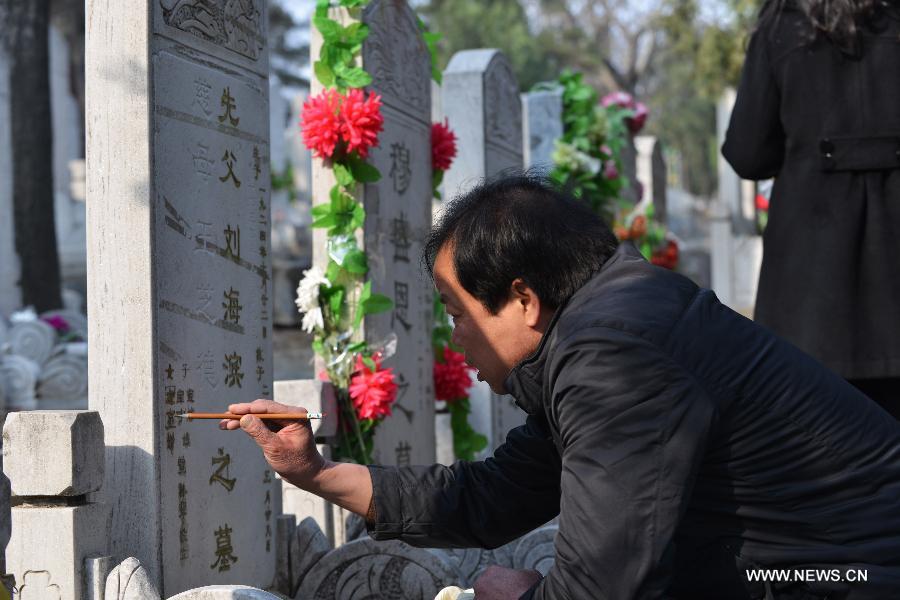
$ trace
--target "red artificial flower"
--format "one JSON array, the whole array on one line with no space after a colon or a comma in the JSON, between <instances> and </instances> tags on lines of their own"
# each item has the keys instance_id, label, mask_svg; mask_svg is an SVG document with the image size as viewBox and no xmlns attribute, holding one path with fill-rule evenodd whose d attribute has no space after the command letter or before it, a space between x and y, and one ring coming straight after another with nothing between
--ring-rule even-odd
<instances>
[{"instance_id":1,"label":"red artificial flower","mask_svg":"<svg viewBox=\"0 0 900 600\"><path fill-rule=\"evenodd\" d=\"M341 125L341 135L343 140L347 145L347 152L357 151L360 158L366 158L370 147L378 145L378 134L383 128L383 117L380 110L381 104L381 96L371 93L366 100L364 93L361 89L351 89L343 100L340 107Z\"/></svg>"},{"instance_id":2,"label":"red artificial flower","mask_svg":"<svg viewBox=\"0 0 900 600\"><path fill-rule=\"evenodd\" d=\"M615 161L610 158L605 162L603 170L603 174L606 179L613 180L619 178L619 173Z\"/></svg>"},{"instance_id":3,"label":"red artificial flower","mask_svg":"<svg viewBox=\"0 0 900 600\"><path fill-rule=\"evenodd\" d=\"M359 419L374 419L391 415L391 405L396 398L397 388L391 368L381 370L379 358L375 357L375 370L370 370L363 361L362 355L357 355L355 367L355 373L351 378L349 393Z\"/></svg>"},{"instance_id":4,"label":"red artificial flower","mask_svg":"<svg viewBox=\"0 0 900 600\"><path fill-rule=\"evenodd\" d=\"M470 372L476 370L466 363L464 355L453 351L448 347L444 347L443 355L444 363L434 361L433 376L436 400L451 401L466 397L472 384Z\"/></svg>"},{"instance_id":5,"label":"red artificial flower","mask_svg":"<svg viewBox=\"0 0 900 600\"><path fill-rule=\"evenodd\" d=\"M651 263L671 270L675 269L677 265L679 256L679 248L677 244L674 240L668 240L666 246L653 252L651 258Z\"/></svg>"},{"instance_id":6,"label":"red artificial flower","mask_svg":"<svg viewBox=\"0 0 900 600\"><path fill-rule=\"evenodd\" d=\"M643 128L648 116L649 112L646 106L641 102L637 102L634 107L634 116L626 118L626 123L632 135L636 135Z\"/></svg>"},{"instance_id":7,"label":"red artificial flower","mask_svg":"<svg viewBox=\"0 0 900 600\"><path fill-rule=\"evenodd\" d=\"M313 151L318 158L327 158L333 156L336 145L340 140L341 123L339 116L341 97L337 90L331 89L309 98L304 102L301 123L303 141L307 148Z\"/></svg>"},{"instance_id":8,"label":"red artificial flower","mask_svg":"<svg viewBox=\"0 0 900 600\"><path fill-rule=\"evenodd\" d=\"M448 121L445 117L444 123L433 123L431 135L432 161L432 166L433 170L438 170L445 171L450 168L457 153L456 135L449 127Z\"/></svg>"},{"instance_id":9,"label":"red artificial flower","mask_svg":"<svg viewBox=\"0 0 900 600\"><path fill-rule=\"evenodd\" d=\"M756 207L759 211L769 211L769 201L764 194L757 194L755 199L755 203Z\"/></svg>"},{"instance_id":10,"label":"red artificial flower","mask_svg":"<svg viewBox=\"0 0 900 600\"><path fill-rule=\"evenodd\" d=\"M624 109L630 110L634 113L631 117L627 117L625 120L627 126L632 135L637 134L643 127L648 117L649 112L646 106L641 102L637 102L629 93L618 91L606 95L601 99L601 103L604 109L614 105Z\"/></svg>"},{"instance_id":11,"label":"red artificial flower","mask_svg":"<svg viewBox=\"0 0 900 600\"><path fill-rule=\"evenodd\" d=\"M42 320L51 326L57 333L62 334L68 333L70 326L66 320L62 317L58 315L54 315L49 317L42 317Z\"/></svg>"}]
</instances>

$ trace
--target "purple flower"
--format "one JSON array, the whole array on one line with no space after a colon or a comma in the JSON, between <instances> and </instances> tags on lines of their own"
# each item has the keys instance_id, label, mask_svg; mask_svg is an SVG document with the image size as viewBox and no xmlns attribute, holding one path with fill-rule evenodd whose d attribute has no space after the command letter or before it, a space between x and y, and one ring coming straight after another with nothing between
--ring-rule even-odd
<instances>
[{"instance_id":1,"label":"purple flower","mask_svg":"<svg viewBox=\"0 0 900 600\"><path fill-rule=\"evenodd\" d=\"M49 317L43 317L42 320L43 320L55 329L57 333L61 335L66 333L70 330L70 326L66 320L62 317L58 315L54 315Z\"/></svg>"}]
</instances>

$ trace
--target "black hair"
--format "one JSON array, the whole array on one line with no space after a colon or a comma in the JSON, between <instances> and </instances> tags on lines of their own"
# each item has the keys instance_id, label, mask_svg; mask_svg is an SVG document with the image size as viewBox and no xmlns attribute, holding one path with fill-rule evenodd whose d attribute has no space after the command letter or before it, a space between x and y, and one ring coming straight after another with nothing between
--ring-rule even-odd
<instances>
[{"instance_id":1,"label":"black hair","mask_svg":"<svg viewBox=\"0 0 900 600\"><path fill-rule=\"evenodd\" d=\"M562 305L599 270L616 249L618 242L611 230L586 204L572 197L543 177L530 173L517 173L488 180L449 201L427 238L422 260L432 278L435 258L442 247L451 244L456 275L462 287L480 301L493 315L509 300L510 284L518 277L533 289L542 302L554 309Z\"/></svg>"},{"instance_id":2,"label":"black hair","mask_svg":"<svg viewBox=\"0 0 900 600\"><path fill-rule=\"evenodd\" d=\"M857 56L862 52L861 32L865 28L879 29L884 26L877 23L886 13L896 15L899 0L767 0L760 11L760 25L771 20L777 21L781 13L789 8L799 10L804 14L812 32L807 37L807 43L811 43L822 37L826 39L846 55Z\"/></svg>"}]
</instances>

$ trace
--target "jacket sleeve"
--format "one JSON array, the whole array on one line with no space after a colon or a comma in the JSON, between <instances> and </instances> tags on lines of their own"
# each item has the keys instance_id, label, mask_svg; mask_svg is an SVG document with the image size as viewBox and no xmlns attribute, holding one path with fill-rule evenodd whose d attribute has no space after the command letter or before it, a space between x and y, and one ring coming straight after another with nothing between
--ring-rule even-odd
<instances>
[{"instance_id":1,"label":"jacket sleeve","mask_svg":"<svg viewBox=\"0 0 900 600\"><path fill-rule=\"evenodd\" d=\"M785 150L785 135L780 116L781 97L770 63L767 47L767 29L759 29L751 38L742 71L740 84L721 152L741 178L754 180L767 179L777 175L783 163Z\"/></svg>"},{"instance_id":2,"label":"jacket sleeve","mask_svg":"<svg viewBox=\"0 0 900 600\"><path fill-rule=\"evenodd\" d=\"M512 430L492 458L475 462L459 461L451 466L440 465L404 467L369 466L373 484L376 521L366 527L375 540L398 539L415 546L436 547L472 547L495 548L515 539L552 519L559 513L559 456L543 420L529 415L526 424Z\"/></svg>"},{"instance_id":3,"label":"jacket sleeve","mask_svg":"<svg viewBox=\"0 0 900 600\"><path fill-rule=\"evenodd\" d=\"M715 412L713 404L691 375L650 342L615 329L595 328L577 334L583 341L565 342L566 348L551 367L553 417L558 421L563 444L559 530L555 544L555 562L545 578L522 598L547 599L655 599L663 597L672 575L674 553L673 536L688 503Z\"/></svg>"}]
</instances>

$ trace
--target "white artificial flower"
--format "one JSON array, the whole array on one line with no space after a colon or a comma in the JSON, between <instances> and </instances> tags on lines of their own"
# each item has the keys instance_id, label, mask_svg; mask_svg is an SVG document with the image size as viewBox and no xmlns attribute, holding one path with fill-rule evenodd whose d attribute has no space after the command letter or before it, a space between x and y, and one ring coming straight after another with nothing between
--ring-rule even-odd
<instances>
[{"instance_id":1,"label":"white artificial flower","mask_svg":"<svg viewBox=\"0 0 900 600\"><path fill-rule=\"evenodd\" d=\"M311 334L314 333L317 328L324 328L324 320L323 313L320 307L317 306L306 311L302 319L301 329L306 332Z\"/></svg>"},{"instance_id":2,"label":"white artificial flower","mask_svg":"<svg viewBox=\"0 0 900 600\"><path fill-rule=\"evenodd\" d=\"M321 268L315 266L303 272L305 277L300 281L296 290L297 296L295 302L300 313L307 313L314 309L320 309L319 304L319 288L322 284L330 288L330 283Z\"/></svg>"}]
</instances>

